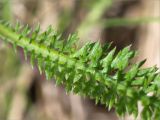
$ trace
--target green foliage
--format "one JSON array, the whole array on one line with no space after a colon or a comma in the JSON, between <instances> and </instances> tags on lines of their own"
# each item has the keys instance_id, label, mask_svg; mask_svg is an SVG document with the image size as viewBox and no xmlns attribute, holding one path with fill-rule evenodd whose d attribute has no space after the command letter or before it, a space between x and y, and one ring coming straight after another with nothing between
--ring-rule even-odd
<instances>
[{"instance_id":1,"label":"green foliage","mask_svg":"<svg viewBox=\"0 0 160 120\"><path fill-rule=\"evenodd\" d=\"M10 2L12 1L8 0L0 0L0 18L2 18L6 20L10 20L11 18Z\"/></svg>"},{"instance_id":2,"label":"green foliage","mask_svg":"<svg viewBox=\"0 0 160 120\"><path fill-rule=\"evenodd\" d=\"M79 25L77 29L78 29L79 35L81 37L82 37L88 34L88 33L95 24L99 23L100 19L102 16L105 10L106 10L113 4L113 0L97 0L99 1L94 2L96 1L93 1L90 3L92 8L91 9L87 15L84 19L82 23Z\"/></svg>"},{"instance_id":3,"label":"green foliage","mask_svg":"<svg viewBox=\"0 0 160 120\"><path fill-rule=\"evenodd\" d=\"M135 18L137 19L131 18L133 19L129 18L110 18L106 20L102 20L101 23L100 23L103 28L105 28L108 27L106 28L113 27L121 26L136 25L149 23L153 23L155 22L159 23L160 21L160 17L141 17L143 18L139 17L141 18Z\"/></svg>"},{"instance_id":4,"label":"green foliage","mask_svg":"<svg viewBox=\"0 0 160 120\"><path fill-rule=\"evenodd\" d=\"M67 40L63 40L60 34L53 30L50 25L45 32L40 32L40 27L38 26L34 29L29 29L28 26L23 26L17 23L16 27L12 27L8 24L2 23L0 25L0 35L2 39L8 42L13 44L14 47L18 46L24 49L25 56L30 55L30 60L32 65L37 63L40 72L45 72L47 80L53 78L56 80L56 84L63 84L67 92L73 92L82 96L87 96L99 103L106 105L110 109L114 107L119 116L124 116L126 113L133 114L136 118L138 114L138 104L139 100L142 104L143 110L141 114L143 120L152 120L150 119L158 120L160 117L159 110L160 112L160 75L156 66L152 67L143 69L141 67L145 62L145 60L135 64L130 64L130 60L136 55L135 51L130 50L130 46L125 47L125 48L118 52L115 52L116 48L112 49L110 48L111 44L106 44L102 46L98 43L89 43L85 44L82 48L78 49L76 47L76 42L78 39L77 34L70 35ZM152 95L148 94L152 93Z\"/></svg>"}]
</instances>

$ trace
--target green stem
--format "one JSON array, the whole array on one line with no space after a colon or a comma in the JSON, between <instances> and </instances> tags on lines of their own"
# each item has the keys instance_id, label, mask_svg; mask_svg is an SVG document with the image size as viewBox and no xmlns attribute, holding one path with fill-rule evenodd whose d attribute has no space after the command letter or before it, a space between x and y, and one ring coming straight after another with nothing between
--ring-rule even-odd
<instances>
[{"instance_id":1,"label":"green stem","mask_svg":"<svg viewBox=\"0 0 160 120\"><path fill-rule=\"evenodd\" d=\"M43 58L47 58L48 56L51 60L55 60L53 59L58 58L59 60L59 64L65 64L67 60L68 64L74 64L76 69L86 70L84 71L87 72L87 70L88 70L92 73L96 73L97 79L99 81L104 80L103 75L101 72L93 70L93 69L86 69L85 65L82 63L73 59L66 55L60 53L53 49L49 49L46 47L42 45L40 46L36 43L33 41L32 43L28 42L31 40L27 39L29 38L23 37L19 40L20 35L19 35L6 27L4 25L0 24L0 36L7 38L6 41L12 43L14 45L16 42L16 46L17 45L23 48L24 49L30 50L30 51L34 50L35 54L38 55L42 55Z\"/></svg>"},{"instance_id":2,"label":"green stem","mask_svg":"<svg viewBox=\"0 0 160 120\"><path fill-rule=\"evenodd\" d=\"M155 22L159 23L160 21L160 17L154 17L156 18L150 17L145 17L141 18L137 18L133 19L129 18L110 18L106 20L102 20L102 22L100 23L102 27L106 28L107 27L108 28L109 27L124 26L133 25L146 24Z\"/></svg>"}]
</instances>

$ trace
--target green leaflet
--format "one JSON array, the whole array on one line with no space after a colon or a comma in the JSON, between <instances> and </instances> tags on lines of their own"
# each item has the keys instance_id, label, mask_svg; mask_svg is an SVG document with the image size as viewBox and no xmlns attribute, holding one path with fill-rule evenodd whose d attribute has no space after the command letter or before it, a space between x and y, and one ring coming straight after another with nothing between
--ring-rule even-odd
<instances>
[{"instance_id":1,"label":"green leaflet","mask_svg":"<svg viewBox=\"0 0 160 120\"><path fill-rule=\"evenodd\" d=\"M128 82L129 81L136 77L137 73L138 73L139 67L140 67L144 64L145 60L143 61L140 62L140 63L133 65L133 67L126 73L125 78Z\"/></svg>"},{"instance_id":2,"label":"green leaflet","mask_svg":"<svg viewBox=\"0 0 160 120\"><path fill-rule=\"evenodd\" d=\"M135 56L135 52L134 51L130 51L130 46L127 47L123 49L123 50L119 52L113 61L111 65L111 67L116 69L123 70L128 66L128 63L129 59L133 58Z\"/></svg>"},{"instance_id":3,"label":"green leaflet","mask_svg":"<svg viewBox=\"0 0 160 120\"><path fill-rule=\"evenodd\" d=\"M114 50L111 50L105 58L101 60L102 68L103 66L103 71L101 72L107 73L109 71L110 67L111 64L113 59L116 48L112 49Z\"/></svg>"},{"instance_id":4,"label":"green leaflet","mask_svg":"<svg viewBox=\"0 0 160 120\"><path fill-rule=\"evenodd\" d=\"M76 58L79 60L80 57L81 59L80 58L81 62L87 62L88 60L88 55L92 44L90 43L88 43L85 45L77 51L75 53L71 54L71 57Z\"/></svg>"},{"instance_id":5,"label":"green leaflet","mask_svg":"<svg viewBox=\"0 0 160 120\"><path fill-rule=\"evenodd\" d=\"M64 51L69 51L71 48L71 52L74 52L75 50L75 48L70 46L74 46L75 45L77 40L79 39L77 34L76 33L72 35L69 35L65 45L64 47Z\"/></svg>"},{"instance_id":6,"label":"green leaflet","mask_svg":"<svg viewBox=\"0 0 160 120\"><path fill-rule=\"evenodd\" d=\"M102 45L103 52L105 52L106 54L107 50L108 52L112 44L112 42L110 43L105 43L103 47Z\"/></svg>"},{"instance_id":7,"label":"green leaflet","mask_svg":"<svg viewBox=\"0 0 160 120\"><path fill-rule=\"evenodd\" d=\"M131 59L136 55L135 51L130 50L130 46L125 47L125 48L118 52L115 48L110 50L111 44L107 43L106 45L102 46L99 42L93 43L89 43L85 44L81 49L77 49L76 45L76 41L78 40L77 34L70 35L67 40L63 40L61 34L56 32L50 25L45 32L40 32L40 27L39 25L34 29L31 30L28 26L23 26L18 23L17 22L16 27L11 27L7 22L7 25L3 21L0 25L0 36L3 40L13 44L15 50L17 46L23 48L26 58L28 54L30 56L30 60L32 67L36 62L39 69L40 73L44 72L47 79L55 79L57 85L63 84L67 92L73 92L82 96L87 96L99 103L106 105L109 110L114 107L119 116L124 116L126 113L133 114L136 118L138 114L138 102L141 101L144 108L141 114L143 119L149 119L154 118L155 120L159 120L160 114L156 111L160 111L160 76L155 66L150 68L142 69L141 67L145 62L145 60L140 62L136 64L129 64ZM151 92L154 94L151 96L147 96Z\"/></svg>"},{"instance_id":8,"label":"green leaflet","mask_svg":"<svg viewBox=\"0 0 160 120\"><path fill-rule=\"evenodd\" d=\"M95 43L91 50L89 54L89 56L88 56L92 63L91 66L93 67L97 67L97 65L98 61L102 54L102 48L99 42L98 42L96 43Z\"/></svg>"}]
</instances>

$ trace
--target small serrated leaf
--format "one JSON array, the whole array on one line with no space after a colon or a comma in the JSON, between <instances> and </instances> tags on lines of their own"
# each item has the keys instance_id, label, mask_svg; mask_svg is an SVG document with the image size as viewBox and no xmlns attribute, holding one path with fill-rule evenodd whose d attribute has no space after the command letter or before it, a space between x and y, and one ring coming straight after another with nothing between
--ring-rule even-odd
<instances>
[{"instance_id":1,"label":"small serrated leaf","mask_svg":"<svg viewBox=\"0 0 160 120\"><path fill-rule=\"evenodd\" d=\"M114 97L111 97L111 98L109 102L108 110L110 111L114 104Z\"/></svg>"},{"instance_id":2,"label":"small serrated leaf","mask_svg":"<svg viewBox=\"0 0 160 120\"><path fill-rule=\"evenodd\" d=\"M74 42L77 42L79 38L78 37L77 33L70 35L69 36L66 42L64 50L70 49L69 50L72 48L74 47L72 46L76 43Z\"/></svg>"},{"instance_id":3,"label":"small serrated leaf","mask_svg":"<svg viewBox=\"0 0 160 120\"><path fill-rule=\"evenodd\" d=\"M136 52L132 51L130 51L130 47L132 46L128 46L126 47L121 51L119 52L113 61L111 65L111 67L116 69L123 70L128 66L129 60L135 56Z\"/></svg>"},{"instance_id":4,"label":"small serrated leaf","mask_svg":"<svg viewBox=\"0 0 160 120\"><path fill-rule=\"evenodd\" d=\"M28 23L23 30L22 33L21 33L23 37L28 36L26 35L30 34L31 30L29 28Z\"/></svg>"},{"instance_id":5,"label":"small serrated leaf","mask_svg":"<svg viewBox=\"0 0 160 120\"><path fill-rule=\"evenodd\" d=\"M112 49L114 50L111 50L105 58L101 60L101 63L103 68L102 72L105 73L107 73L109 69L109 65L110 66L113 59L116 48Z\"/></svg>"},{"instance_id":6,"label":"small serrated leaf","mask_svg":"<svg viewBox=\"0 0 160 120\"><path fill-rule=\"evenodd\" d=\"M37 61L37 63L40 74L42 74L42 70L43 68L42 69L43 65L43 61L42 58L38 58Z\"/></svg>"},{"instance_id":7,"label":"small serrated leaf","mask_svg":"<svg viewBox=\"0 0 160 120\"><path fill-rule=\"evenodd\" d=\"M97 44L96 42L94 46L93 46L91 51L90 52L88 58L89 56L89 58L92 62L92 64L90 64L94 67L98 66L97 65L97 62L101 56L102 54L102 47L101 47L99 42L97 42Z\"/></svg>"},{"instance_id":8,"label":"small serrated leaf","mask_svg":"<svg viewBox=\"0 0 160 120\"><path fill-rule=\"evenodd\" d=\"M81 79L82 78L82 74L78 73L80 74L76 73L78 74L75 74L73 81L73 83L75 83Z\"/></svg>"},{"instance_id":9,"label":"small serrated leaf","mask_svg":"<svg viewBox=\"0 0 160 120\"><path fill-rule=\"evenodd\" d=\"M24 51L24 57L26 61L27 59L27 49L25 47L23 51Z\"/></svg>"},{"instance_id":10,"label":"small serrated leaf","mask_svg":"<svg viewBox=\"0 0 160 120\"><path fill-rule=\"evenodd\" d=\"M128 82L129 81L133 79L136 75L138 71L139 65L138 64L134 64L136 65L132 65L134 66L126 73L125 78Z\"/></svg>"},{"instance_id":11,"label":"small serrated leaf","mask_svg":"<svg viewBox=\"0 0 160 120\"><path fill-rule=\"evenodd\" d=\"M112 42L108 43L107 41L103 46L102 48L104 52L108 51L110 48L112 44Z\"/></svg>"},{"instance_id":12,"label":"small serrated leaf","mask_svg":"<svg viewBox=\"0 0 160 120\"><path fill-rule=\"evenodd\" d=\"M15 27L15 31L18 32L21 28L20 22L18 21L17 20Z\"/></svg>"},{"instance_id":13,"label":"small serrated leaf","mask_svg":"<svg viewBox=\"0 0 160 120\"><path fill-rule=\"evenodd\" d=\"M34 65L35 55L32 53L31 52L30 61L32 69L34 68Z\"/></svg>"}]
</instances>

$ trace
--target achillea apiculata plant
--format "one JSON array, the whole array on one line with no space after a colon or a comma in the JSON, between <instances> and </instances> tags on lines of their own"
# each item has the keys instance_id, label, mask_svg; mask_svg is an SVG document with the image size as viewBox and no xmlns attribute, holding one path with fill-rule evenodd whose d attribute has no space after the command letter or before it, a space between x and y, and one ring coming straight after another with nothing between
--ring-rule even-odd
<instances>
[{"instance_id":1,"label":"achillea apiculata plant","mask_svg":"<svg viewBox=\"0 0 160 120\"><path fill-rule=\"evenodd\" d=\"M126 47L119 52L115 52L117 48L111 49L111 44L106 44L102 47L99 42L85 44L82 48L78 49L76 47L76 42L78 39L77 34L70 35L67 40L63 40L60 34L53 30L51 26L44 32L40 32L40 26L38 26L34 29L31 29L27 26L23 26L18 23L14 27L4 22L0 22L0 35L1 39L12 44L16 50L16 45L24 49L25 56L29 55L32 66L37 63L40 72L45 72L47 80L53 78L56 80L56 84L63 84L67 92L73 92L82 96L87 96L99 103L106 105L109 109L114 108L120 117L127 113L134 114L136 119L138 112L138 104L139 100L142 104L143 108L141 115L143 120L159 120L160 116L160 75L157 71L157 67L152 67L144 69L140 67L145 63L145 60L138 63L132 64L130 66L129 62L136 54L136 52L130 50L130 46ZM152 92L151 96L147 95Z\"/></svg>"}]
</instances>

